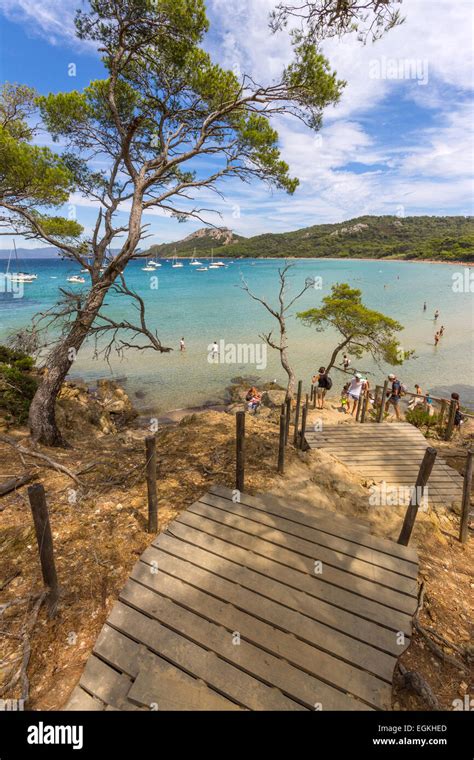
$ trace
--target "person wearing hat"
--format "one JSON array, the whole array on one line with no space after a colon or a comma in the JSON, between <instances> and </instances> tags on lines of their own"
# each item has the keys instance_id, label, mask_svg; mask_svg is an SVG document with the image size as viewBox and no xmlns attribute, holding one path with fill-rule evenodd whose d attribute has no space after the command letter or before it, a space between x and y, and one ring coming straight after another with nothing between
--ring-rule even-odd
<instances>
[{"instance_id":1,"label":"person wearing hat","mask_svg":"<svg viewBox=\"0 0 474 760\"><path fill-rule=\"evenodd\" d=\"M347 395L349 400L349 406L352 400L353 404L351 415L354 415L358 404L361 393L365 390L367 386L367 382L360 373L355 373L347 391Z\"/></svg>"},{"instance_id":2,"label":"person wearing hat","mask_svg":"<svg viewBox=\"0 0 474 760\"><path fill-rule=\"evenodd\" d=\"M402 384L395 375L392 373L388 375L388 379L392 384L392 389L387 394L388 398L385 405L385 412L388 413L390 405L392 405L398 422L401 420L399 406L402 388Z\"/></svg>"}]
</instances>

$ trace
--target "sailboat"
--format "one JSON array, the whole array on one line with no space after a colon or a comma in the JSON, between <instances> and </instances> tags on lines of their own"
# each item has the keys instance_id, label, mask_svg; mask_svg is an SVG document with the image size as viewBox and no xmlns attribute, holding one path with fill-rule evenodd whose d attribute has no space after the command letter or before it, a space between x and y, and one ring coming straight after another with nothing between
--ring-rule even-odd
<instances>
[{"instance_id":1,"label":"sailboat","mask_svg":"<svg viewBox=\"0 0 474 760\"><path fill-rule=\"evenodd\" d=\"M211 249L211 262L209 265L209 269L216 269L220 268L220 264L216 262L214 262L214 256L213 249Z\"/></svg>"},{"instance_id":2,"label":"sailboat","mask_svg":"<svg viewBox=\"0 0 474 760\"><path fill-rule=\"evenodd\" d=\"M151 272L155 271L155 267L149 259L148 258L144 267L142 267L142 271L146 271Z\"/></svg>"},{"instance_id":3,"label":"sailboat","mask_svg":"<svg viewBox=\"0 0 474 760\"><path fill-rule=\"evenodd\" d=\"M10 251L5 277L12 282L31 283L38 279L38 275L24 272L10 272L11 251ZM13 239L13 244L15 256L15 261L18 265L18 257L17 253L16 244Z\"/></svg>"},{"instance_id":4,"label":"sailboat","mask_svg":"<svg viewBox=\"0 0 474 760\"><path fill-rule=\"evenodd\" d=\"M177 258L176 249L172 260L173 261L172 266L172 268L181 268L184 266L182 262L178 262Z\"/></svg>"},{"instance_id":5,"label":"sailboat","mask_svg":"<svg viewBox=\"0 0 474 760\"><path fill-rule=\"evenodd\" d=\"M67 278L67 282L68 282L75 284L84 284L85 282L85 278L80 275L72 275Z\"/></svg>"},{"instance_id":6,"label":"sailboat","mask_svg":"<svg viewBox=\"0 0 474 760\"><path fill-rule=\"evenodd\" d=\"M203 267L203 264L196 259L196 248L194 248L193 257L190 263L190 267L191 266ZM198 270L201 271L203 270Z\"/></svg>"}]
</instances>

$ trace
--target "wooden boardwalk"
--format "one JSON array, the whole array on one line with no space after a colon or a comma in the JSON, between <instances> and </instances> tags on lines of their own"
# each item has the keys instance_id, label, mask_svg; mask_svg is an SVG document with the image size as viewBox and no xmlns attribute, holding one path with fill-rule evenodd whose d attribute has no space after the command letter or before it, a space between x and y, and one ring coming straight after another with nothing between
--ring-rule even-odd
<instances>
[{"instance_id":1,"label":"wooden boardwalk","mask_svg":"<svg viewBox=\"0 0 474 760\"><path fill-rule=\"evenodd\" d=\"M313 449L324 449L366 478L376 482L385 481L388 486L409 486L415 484L421 462L428 444L422 433L415 427L406 422L396 423L337 424L323 425L323 431L313 432L307 430L305 438L309 447ZM427 501L429 505L449 505L461 502L463 483L463 478L438 455L427 487Z\"/></svg>"},{"instance_id":2,"label":"wooden boardwalk","mask_svg":"<svg viewBox=\"0 0 474 760\"><path fill-rule=\"evenodd\" d=\"M399 657L410 643L413 615L417 606L418 557L412 549L372 535L365 523L316 508L298 509L275 497L253 497L242 493L240 502L234 504L230 490L217 486L181 514L143 553L106 621L66 709L109 710L390 710L393 672Z\"/></svg>"}]
</instances>

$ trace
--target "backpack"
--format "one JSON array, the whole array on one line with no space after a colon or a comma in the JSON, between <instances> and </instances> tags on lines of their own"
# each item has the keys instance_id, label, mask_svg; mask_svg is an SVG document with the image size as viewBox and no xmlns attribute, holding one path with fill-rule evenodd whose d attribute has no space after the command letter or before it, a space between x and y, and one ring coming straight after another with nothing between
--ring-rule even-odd
<instances>
[{"instance_id":1,"label":"backpack","mask_svg":"<svg viewBox=\"0 0 474 760\"><path fill-rule=\"evenodd\" d=\"M331 390L333 383L332 384L332 380L327 374L326 379L326 388L327 390Z\"/></svg>"},{"instance_id":2,"label":"backpack","mask_svg":"<svg viewBox=\"0 0 474 760\"><path fill-rule=\"evenodd\" d=\"M407 385L401 382L400 383L400 391L399 395L401 396L405 396L408 391Z\"/></svg>"}]
</instances>

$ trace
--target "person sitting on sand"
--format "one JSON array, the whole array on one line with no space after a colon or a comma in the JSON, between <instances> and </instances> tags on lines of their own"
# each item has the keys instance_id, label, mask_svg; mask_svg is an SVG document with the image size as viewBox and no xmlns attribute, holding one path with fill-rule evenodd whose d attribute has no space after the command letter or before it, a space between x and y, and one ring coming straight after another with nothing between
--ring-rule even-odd
<instances>
[{"instance_id":1,"label":"person sitting on sand","mask_svg":"<svg viewBox=\"0 0 474 760\"><path fill-rule=\"evenodd\" d=\"M261 404L262 394L257 391L255 391L255 393L249 401L248 406L248 410L251 414L252 412L256 414L258 409Z\"/></svg>"},{"instance_id":2,"label":"person sitting on sand","mask_svg":"<svg viewBox=\"0 0 474 760\"><path fill-rule=\"evenodd\" d=\"M248 403L252 398L258 394L257 388L253 385L247 392L245 398L245 399Z\"/></svg>"},{"instance_id":3,"label":"person sitting on sand","mask_svg":"<svg viewBox=\"0 0 474 760\"><path fill-rule=\"evenodd\" d=\"M387 400L385 406L385 412L388 413L389 411L389 407L392 405L398 422L401 420L399 408L399 404L402 391L402 384L394 374L389 374L388 378L392 385L391 391L387 392Z\"/></svg>"}]
</instances>

